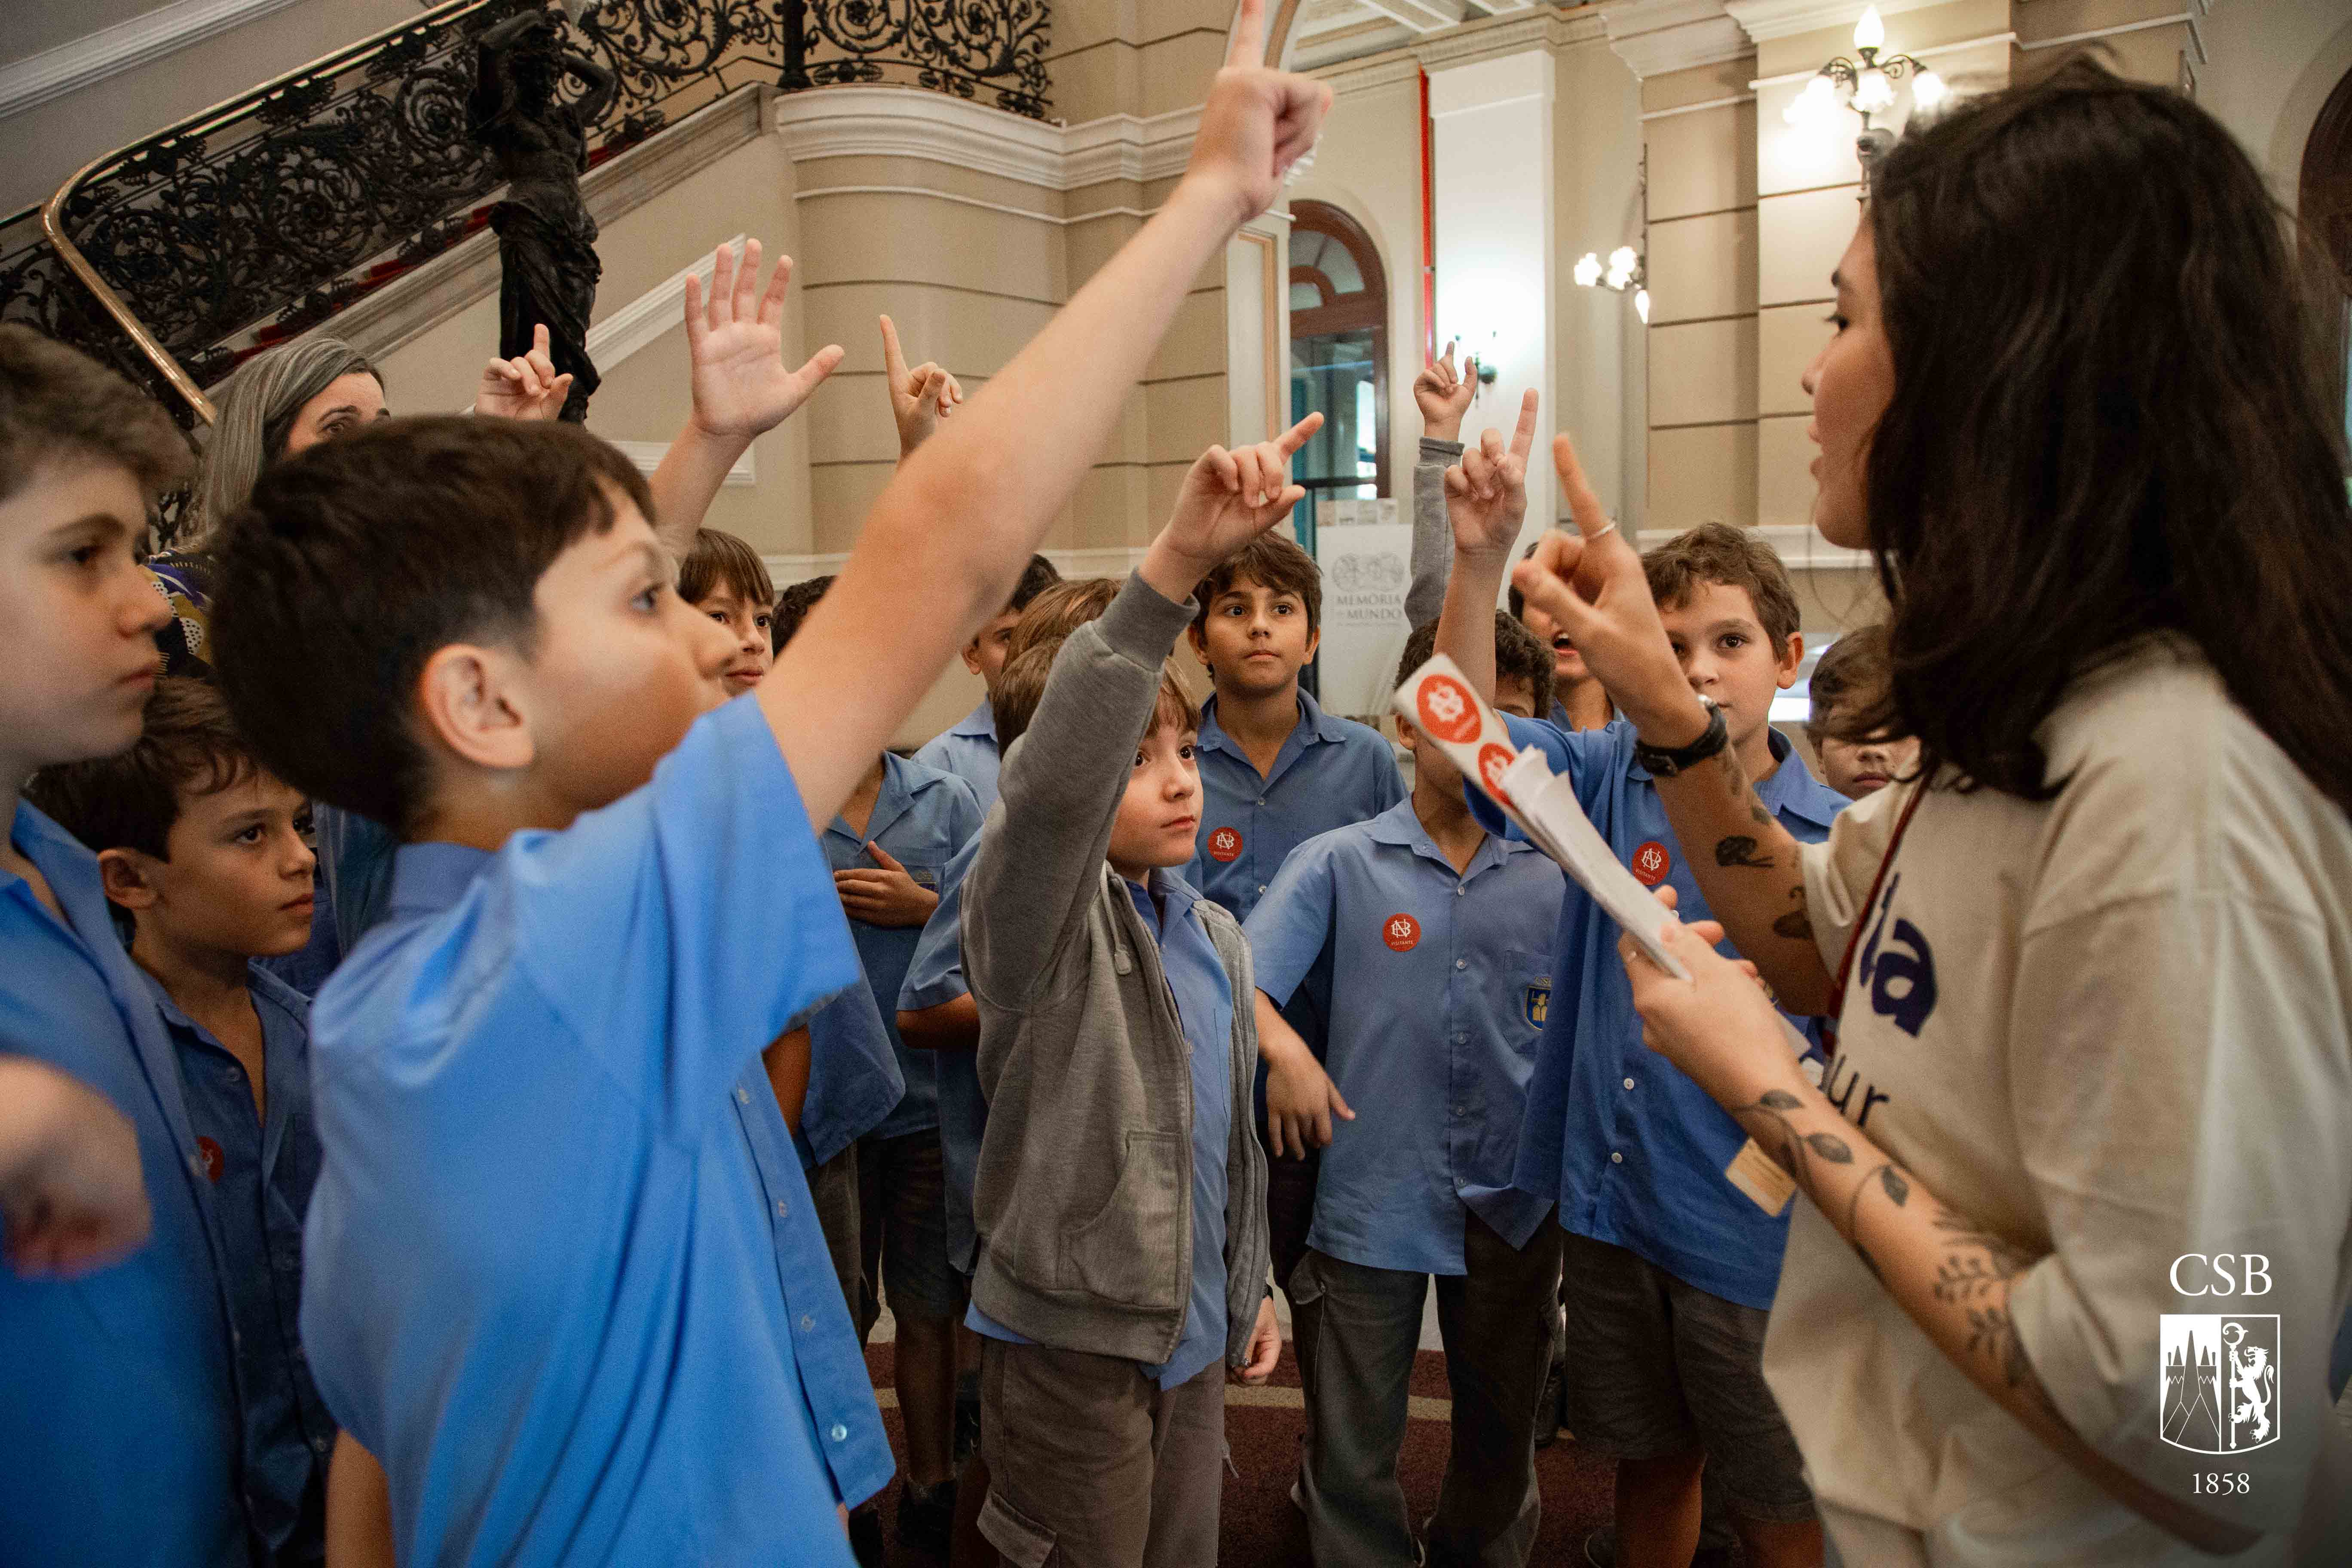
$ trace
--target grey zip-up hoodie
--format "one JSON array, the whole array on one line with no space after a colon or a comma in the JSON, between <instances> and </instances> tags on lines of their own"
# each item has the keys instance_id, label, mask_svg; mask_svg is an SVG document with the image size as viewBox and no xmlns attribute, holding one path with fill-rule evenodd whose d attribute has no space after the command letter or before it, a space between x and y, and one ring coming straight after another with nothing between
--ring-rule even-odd
<instances>
[{"instance_id":1,"label":"grey zip-up hoodie","mask_svg":"<svg viewBox=\"0 0 2352 1568\"><path fill-rule=\"evenodd\" d=\"M982 1020L977 1068L990 1109L974 1185L981 1243L971 1298L987 1317L1041 1344L1160 1364L1171 1357L1183 1327L1192 1279L1192 1082L1189 1051L1155 940L1106 857L1116 813L1155 708L1163 661L1193 613L1132 576L1103 616L1076 630L1061 648L1032 724L1005 757L1000 791L963 885L961 939L967 978ZM1257 1057L1250 953L1238 921L1205 900L1197 908L1233 987L1232 1129L1227 1158L1227 1365L1243 1365L1267 1277L1266 1167L1250 1111Z\"/></svg>"}]
</instances>

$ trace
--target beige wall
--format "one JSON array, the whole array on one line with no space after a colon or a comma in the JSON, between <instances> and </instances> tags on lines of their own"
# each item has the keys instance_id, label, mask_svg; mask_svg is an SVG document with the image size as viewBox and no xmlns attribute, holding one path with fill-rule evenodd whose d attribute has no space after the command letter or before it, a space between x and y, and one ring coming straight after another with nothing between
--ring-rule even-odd
<instances>
[{"instance_id":1,"label":"beige wall","mask_svg":"<svg viewBox=\"0 0 2352 1568\"><path fill-rule=\"evenodd\" d=\"M2352 0L2229 0L2200 23L2207 59L2198 71L2198 100L2231 129L2268 175L2274 195L2292 206L2297 201L2300 162L2316 115L2336 86L2352 68Z\"/></svg>"},{"instance_id":2,"label":"beige wall","mask_svg":"<svg viewBox=\"0 0 2352 1568\"><path fill-rule=\"evenodd\" d=\"M0 215L44 200L83 164L384 27L415 19L420 9L414 0L297 0L282 8L0 121ZM0 64L7 64L156 7L130 0L5 0L5 24L0 26Z\"/></svg>"}]
</instances>

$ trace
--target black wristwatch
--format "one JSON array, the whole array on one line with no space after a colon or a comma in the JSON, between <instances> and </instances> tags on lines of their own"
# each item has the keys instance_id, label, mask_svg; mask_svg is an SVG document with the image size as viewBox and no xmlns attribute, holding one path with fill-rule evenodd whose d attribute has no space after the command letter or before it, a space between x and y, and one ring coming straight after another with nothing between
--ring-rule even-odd
<instances>
[{"instance_id":1,"label":"black wristwatch","mask_svg":"<svg viewBox=\"0 0 2352 1568\"><path fill-rule=\"evenodd\" d=\"M1702 734L1687 746L1672 749L1652 747L1636 739L1633 755L1636 763L1656 777L1672 777L1722 752L1728 743L1727 725L1721 709L1712 699L1700 698L1708 710L1708 723Z\"/></svg>"}]
</instances>

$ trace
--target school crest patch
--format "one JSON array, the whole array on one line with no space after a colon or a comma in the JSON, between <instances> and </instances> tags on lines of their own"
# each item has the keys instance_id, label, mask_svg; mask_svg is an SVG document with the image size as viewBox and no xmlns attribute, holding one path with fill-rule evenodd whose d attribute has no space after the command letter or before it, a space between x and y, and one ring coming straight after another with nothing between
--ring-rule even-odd
<instances>
[{"instance_id":1,"label":"school crest patch","mask_svg":"<svg viewBox=\"0 0 2352 1568\"><path fill-rule=\"evenodd\" d=\"M1523 991L1523 1011L1526 1023L1532 1027L1540 1030L1546 1026L1551 990L1549 981L1528 984Z\"/></svg>"},{"instance_id":2,"label":"school crest patch","mask_svg":"<svg viewBox=\"0 0 2352 1568\"><path fill-rule=\"evenodd\" d=\"M2278 1440L2275 1404L2279 1386L2279 1318L2275 1315L2164 1314L2160 1322L2160 1436L2167 1444L2197 1453L2225 1454L2263 1447Z\"/></svg>"}]
</instances>

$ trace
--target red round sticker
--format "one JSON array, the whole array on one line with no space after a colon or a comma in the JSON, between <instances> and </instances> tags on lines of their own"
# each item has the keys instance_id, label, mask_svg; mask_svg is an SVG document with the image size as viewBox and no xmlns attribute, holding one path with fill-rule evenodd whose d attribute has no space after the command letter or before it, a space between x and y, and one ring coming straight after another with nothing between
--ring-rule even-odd
<instances>
[{"instance_id":1,"label":"red round sticker","mask_svg":"<svg viewBox=\"0 0 2352 1568\"><path fill-rule=\"evenodd\" d=\"M1454 743L1467 743L1475 738L1480 728L1475 700L1469 689L1453 678L1436 674L1424 682L1418 696L1416 706L1422 727L1440 740Z\"/></svg>"},{"instance_id":2,"label":"red round sticker","mask_svg":"<svg viewBox=\"0 0 2352 1568\"><path fill-rule=\"evenodd\" d=\"M1409 952L1417 946L1421 934L1417 921L1409 914L1400 912L1392 915L1383 923L1382 940L1391 950L1401 953Z\"/></svg>"},{"instance_id":3,"label":"red round sticker","mask_svg":"<svg viewBox=\"0 0 2352 1568\"><path fill-rule=\"evenodd\" d=\"M195 1141L210 1183L216 1184L222 1176L225 1162L224 1152L220 1145L211 1137L199 1135Z\"/></svg>"},{"instance_id":4,"label":"red round sticker","mask_svg":"<svg viewBox=\"0 0 2352 1568\"><path fill-rule=\"evenodd\" d=\"M1243 844L1242 837L1236 829L1224 826L1213 831L1208 840L1207 850L1211 858L1222 864L1229 864L1237 858L1242 851Z\"/></svg>"},{"instance_id":5,"label":"red round sticker","mask_svg":"<svg viewBox=\"0 0 2352 1568\"><path fill-rule=\"evenodd\" d=\"M1635 877L1646 886L1654 887L1666 879L1671 868L1671 860L1667 850L1661 842L1654 840L1643 843L1635 849L1631 858L1631 868Z\"/></svg>"},{"instance_id":6,"label":"red round sticker","mask_svg":"<svg viewBox=\"0 0 2352 1568\"><path fill-rule=\"evenodd\" d=\"M1502 782L1503 775L1514 759L1512 753L1501 744L1490 742L1481 748L1478 756L1479 773L1489 794L1499 799L1507 799Z\"/></svg>"}]
</instances>

